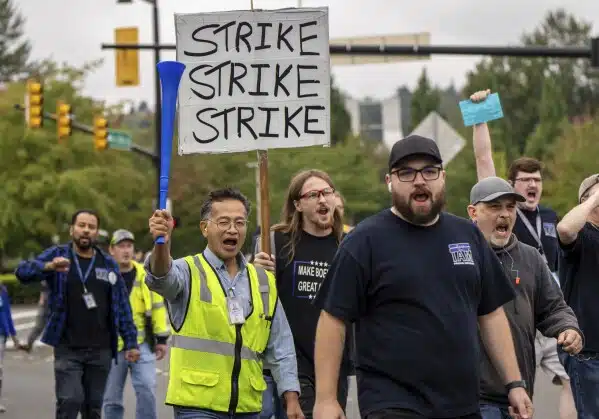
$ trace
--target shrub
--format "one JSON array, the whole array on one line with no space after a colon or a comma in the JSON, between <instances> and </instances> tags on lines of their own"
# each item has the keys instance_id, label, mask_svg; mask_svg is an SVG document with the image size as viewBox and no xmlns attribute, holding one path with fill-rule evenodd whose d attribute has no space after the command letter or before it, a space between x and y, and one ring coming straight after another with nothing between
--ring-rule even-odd
<instances>
[{"instance_id":1,"label":"shrub","mask_svg":"<svg viewBox=\"0 0 599 419\"><path fill-rule=\"evenodd\" d=\"M0 281L6 286L12 305L25 304L34 304L38 303L41 287L39 283L24 285L19 282L13 274L2 274L0 277Z\"/></svg>"}]
</instances>

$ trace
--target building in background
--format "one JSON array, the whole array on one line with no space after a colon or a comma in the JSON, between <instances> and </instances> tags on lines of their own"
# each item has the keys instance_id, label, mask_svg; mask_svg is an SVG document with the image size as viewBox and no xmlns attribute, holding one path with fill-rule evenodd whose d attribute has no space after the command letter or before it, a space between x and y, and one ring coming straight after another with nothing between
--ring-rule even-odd
<instances>
[{"instance_id":1,"label":"building in background","mask_svg":"<svg viewBox=\"0 0 599 419\"><path fill-rule=\"evenodd\" d=\"M412 93L405 85L397 89L392 96L382 100L376 100L371 98L357 99L344 94L344 102L347 110L351 117L351 123L352 133L359 136L365 141L379 142L389 148L398 140L410 134L417 127L412 125L411 105L412 99ZM458 104L461 98L455 88L453 86L441 91L441 99L438 114L455 121L455 116L459 117L459 109Z\"/></svg>"}]
</instances>

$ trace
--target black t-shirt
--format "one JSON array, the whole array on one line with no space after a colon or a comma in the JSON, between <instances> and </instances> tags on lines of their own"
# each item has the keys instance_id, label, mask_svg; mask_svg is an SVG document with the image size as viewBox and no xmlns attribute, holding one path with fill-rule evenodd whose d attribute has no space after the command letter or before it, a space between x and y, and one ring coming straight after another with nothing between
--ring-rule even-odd
<instances>
[{"instance_id":1,"label":"black t-shirt","mask_svg":"<svg viewBox=\"0 0 599 419\"><path fill-rule=\"evenodd\" d=\"M321 310L313 305L314 298L326 276L329 265L333 259L338 247L337 239L333 234L323 237L318 237L302 231L295 248L293 259L289 262L290 247L286 246L289 242L288 236L279 232L275 232L275 245L277 250L276 261L277 271L276 275L279 297L286 314L294 338L299 374L303 376L314 377L314 344L317 324ZM340 377L344 380L350 372L351 367L349 353L349 345L346 345ZM351 333L347 333L347 341L351 342ZM352 332L350 327L347 332Z\"/></svg>"},{"instance_id":2,"label":"black t-shirt","mask_svg":"<svg viewBox=\"0 0 599 419\"><path fill-rule=\"evenodd\" d=\"M553 272L558 272L559 254L559 245L556 228L558 221L558 217L555 211L547 207L539 205L538 210L533 211L522 209L521 210L535 233L534 237L523 220L518 215L513 231L518 240L537 249L546 256L550 270ZM542 249L535 238L538 233L537 226L537 215L540 215L540 225Z\"/></svg>"},{"instance_id":3,"label":"black t-shirt","mask_svg":"<svg viewBox=\"0 0 599 419\"><path fill-rule=\"evenodd\" d=\"M599 230L589 223L586 223L575 241L568 245L560 244L563 250L563 257L560 267L560 279L565 301L573 309L585 338L584 352L599 353Z\"/></svg>"},{"instance_id":4,"label":"black t-shirt","mask_svg":"<svg viewBox=\"0 0 599 419\"><path fill-rule=\"evenodd\" d=\"M489 314L515 297L515 292L498 259L478 229L468 220L443 212L438 222L429 228L413 225L396 216L388 209L361 222L343 241L330 267L329 272L315 303L340 320L356 322L357 363L356 368L361 416L386 408L400 408L412 410L426 417L456 417L478 412L480 367L479 363L478 316Z\"/></svg>"},{"instance_id":5,"label":"black t-shirt","mask_svg":"<svg viewBox=\"0 0 599 419\"><path fill-rule=\"evenodd\" d=\"M62 338L62 343L71 348L88 348L107 349L111 347L111 285L108 279L108 272L105 265L103 256L97 252L93 267L85 284L87 291L92 294L97 307L88 310L84 300L84 287L78 271L72 253L70 258L71 266L67 276L66 291L66 323ZM91 263L91 258L78 257L82 274L85 275Z\"/></svg>"}]
</instances>

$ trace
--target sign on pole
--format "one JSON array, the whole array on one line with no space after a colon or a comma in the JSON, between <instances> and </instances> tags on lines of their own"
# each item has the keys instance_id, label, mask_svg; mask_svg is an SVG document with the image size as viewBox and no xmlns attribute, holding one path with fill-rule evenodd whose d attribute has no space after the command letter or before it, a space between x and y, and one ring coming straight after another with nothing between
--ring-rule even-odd
<instances>
[{"instance_id":1,"label":"sign on pole","mask_svg":"<svg viewBox=\"0 0 599 419\"><path fill-rule=\"evenodd\" d=\"M139 73L139 55L138 50L133 49L129 50L121 49L115 49L115 67L116 85L120 87L125 87L138 86L140 82ZM139 41L138 28L135 27L115 28L115 44L138 44Z\"/></svg>"},{"instance_id":2,"label":"sign on pole","mask_svg":"<svg viewBox=\"0 0 599 419\"><path fill-rule=\"evenodd\" d=\"M415 48L425 45L430 45L430 32L420 32L422 33L385 35L331 39L329 44L334 45L361 46L377 46L384 47L388 45L414 45ZM387 55L383 54L373 55L363 55L359 54L345 55L334 54L331 58L331 65L350 65L371 64L392 63L405 61L430 60L430 55Z\"/></svg>"},{"instance_id":3,"label":"sign on pole","mask_svg":"<svg viewBox=\"0 0 599 419\"><path fill-rule=\"evenodd\" d=\"M107 138L108 144L108 148L112 149L127 150L131 150L132 140L132 136L124 132L114 131L110 131Z\"/></svg>"},{"instance_id":4,"label":"sign on pole","mask_svg":"<svg viewBox=\"0 0 599 419\"><path fill-rule=\"evenodd\" d=\"M444 164L447 164L462 150L466 143L466 141L447 121L436 112L432 111L413 131L410 135L418 135L433 139L438 145Z\"/></svg>"},{"instance_id":5,"label":"sign on pole","mask_svg":"<svg viewBox=\"0 0 599 419\"><path fill-rule=\"evenodd\" d=\"M193 14L179 14L175 15L177 60L187 65L179 89L178 154L246 152L244 151L330 145L330 69L328 23L328 8L312 8L245 11L233 11Z\"/></svg>"}]
</instances>

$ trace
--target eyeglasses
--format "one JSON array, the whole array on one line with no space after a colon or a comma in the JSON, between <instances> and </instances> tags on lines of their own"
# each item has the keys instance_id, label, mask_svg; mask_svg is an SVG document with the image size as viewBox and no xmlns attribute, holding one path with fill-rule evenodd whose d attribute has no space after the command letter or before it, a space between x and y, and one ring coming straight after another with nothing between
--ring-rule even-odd
<instances>
[{"instance_id":1,"label":"eyeglasses","mask_svg":"<svg viewBox=\"0 0 599 419\"><path fill-rule=\"evenodd\" d=\"M541 183L542 181L543 180L539 177L524 177L520 178L517 178L514 180L519 181L525 183L530 183L534 181L536 183Z\"/></svg>"},{"instance_id":2,"label":"eyeglasses","mask_svg":"<svg viewBox=\"0 0 599 419\"><path fill-rule=\"evenodd\" d=\"M430 181L438 179L442 170L442 167L432 166L426 166L425 168L419 169L410 168L400 169L391 172L391 174L395 174L401 182L413 182L416 178L417 174L420 173L425 181Z\"/></svg>"},{"instance_id":3,"label":"eyeglasses","mask_svg":"<svg viewBox=\"0 0 599 419\"><path fill-rule=\"evenodd\" d=\"M330 198L335 196L335 189L330 187L319 190L312 190L300 195L300 199L316 200L320 198L320 196L324 196L326 198Z\"/></svg>"},{"instance_id":4,"label":"eyeglasses","mask_svg":"<svg viewBox=\"0 0 599 419\"><path fill-rule=\"evenodd\" d=\"M247 226L248 222L247 220L243 219L232 220L226 219L222 219L215 221L209 219L208 221L215 223L220 231L226 231L230 229L233 224L237 230L239 230L243 229Z\"/></svg>"}]
</instances>

